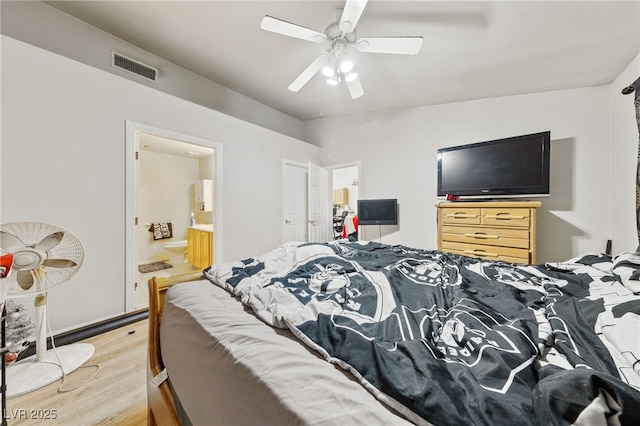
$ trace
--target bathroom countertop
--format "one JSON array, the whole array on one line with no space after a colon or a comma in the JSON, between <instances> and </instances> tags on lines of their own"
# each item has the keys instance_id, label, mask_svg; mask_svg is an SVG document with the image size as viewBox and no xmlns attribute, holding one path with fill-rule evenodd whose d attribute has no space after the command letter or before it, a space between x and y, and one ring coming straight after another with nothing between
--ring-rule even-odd
<instances>
[{"instance_id":1,"label":"bathroom countertop","mask_svg":"<svg viewBox=\"0 0 640 426\"><path fill-rule=\"evenodd\" d=\"M213 224L197 224L189 227L200 231L214 232L214 229Z\"/></svg>"}]
</instances>

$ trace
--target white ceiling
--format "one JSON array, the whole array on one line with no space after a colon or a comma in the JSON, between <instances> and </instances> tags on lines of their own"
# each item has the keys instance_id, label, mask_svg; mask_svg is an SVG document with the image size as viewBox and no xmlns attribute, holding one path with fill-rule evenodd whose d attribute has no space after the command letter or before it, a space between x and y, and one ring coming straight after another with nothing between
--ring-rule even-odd
<instances>
[{"instance_id":1,"label":"white ceiling","mask_svg":"<svg viewBox=\"0 0 640 426\"><path fill-rule=\"evenodd\" d=\"M418 55L395 55L354 52L357 68L365 93L363 97L352 101L345 86L330 87L319 74L296 94L286 88L323 50L321 45L264 31L259 28L261 17L269 15L322 32L331 21L334 10L343 7L344 1L51 1L47 3L122 39L285 113L302 120L333 116L538 92L610 84L640 52L640 2L598 1L382 1L370 0L357 26L358 37L421 35L425 39Z\"/></svg>"}]
</instances>

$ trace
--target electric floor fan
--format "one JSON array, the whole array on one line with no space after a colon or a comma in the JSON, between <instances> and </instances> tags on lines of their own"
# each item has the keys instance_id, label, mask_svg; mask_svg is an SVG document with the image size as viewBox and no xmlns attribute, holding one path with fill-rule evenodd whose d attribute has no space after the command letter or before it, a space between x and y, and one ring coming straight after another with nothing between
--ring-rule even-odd
<instances>
[{"instance_id":1,"label":"electric floor fan","mask_svg":"<svg viewBox=\"0 0 640 426\"><path fill-rule=\"evenodd\" d=\"M9 277L8 298L14 298L35 296L36 324L36 354L7 366L7 397L15 397L32 391L54 382L81 366L93 356L94 348L92 344L80 343L71 344L47 351L47 321L46 308L48 291L66 282L78 271L84 260L84 249L80 240L70 232L50 224L35 222L16 222L0 225L0 254L13 253L12 273Z\"/></svg>"}]
</instances>

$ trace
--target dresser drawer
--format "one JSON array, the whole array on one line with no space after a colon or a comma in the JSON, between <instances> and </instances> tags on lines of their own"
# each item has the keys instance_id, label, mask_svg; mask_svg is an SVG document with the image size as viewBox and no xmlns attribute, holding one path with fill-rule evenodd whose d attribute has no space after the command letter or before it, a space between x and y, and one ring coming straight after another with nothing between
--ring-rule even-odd
<instances>
[{"instance_id":1,"label":"dresser drawer","mask_svg":"<svg viewBox=\"0 0 640 426\"><path fill-rule=\"evenodd\" d=\"M530 210L525 208L483 208L481 212L481 223L484 225L497 226L530 228Z\"/></svg>"},{"instance_id":2,"label":"dresser drawer","mask_svg":"<svg viewBox=\"0 0 640 426\"><path fill-rule=\"evenodd\" d=\"M470 244L446 241L442 241L442 250L448 252L473 257L479 257L484 259L514 263L530 263L529 252L527 249L521 249L506 247L502 247L474 244Z\"/></svg>"},{"instance_id":3,"label":"dresser drawer","mask_svg":"<svg viewBox=\"0 0 640 426\"><path fill-rule=\"evenodd\" d=\"M481 208L467 208L461 207L459 208L453 208L443 209L442 214L442 224L481 224Z\"/></svg>"},{"instance_id":4,"label":"dresser drawer","mask_svg":"<svg viewBox=\"0 0 640 426\"><path fill-rule=\"evenodd\" d=\"M459 227L448 225L442 225L442 241L448 241L475 244L521 248L526 249L530 249L530 235L528 229L518 229L494 227L477 227L469 226Z\"/></svg>"}]
</instances>

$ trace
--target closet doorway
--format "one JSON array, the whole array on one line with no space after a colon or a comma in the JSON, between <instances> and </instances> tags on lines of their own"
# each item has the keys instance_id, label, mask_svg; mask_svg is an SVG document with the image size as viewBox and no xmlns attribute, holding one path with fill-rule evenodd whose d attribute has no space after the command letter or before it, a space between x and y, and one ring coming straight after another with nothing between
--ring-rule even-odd
<instances>
[{"instance_id":1,"label":"closet doorway","mask_svg":"<svg viewBox=\"0 0 640 426\"><path fill-rule=\"evenodd\" d=\"M357 214L357 201L359 197L359 191L360 187L359 180L359 170L360 164L357 162L331 167L329 167L332 177L332 187L337 196L336 190L346 192L346 197L338 199L334 197L334 206L339 206L353 214Z\"/></svg>"},{"instance_id":2,"label":"closet doorway","mask_svg":"<svg viewBox=\"0 0 640 426\"><path fill-rule=\"evenodd\" d=\"M222 257L221 161L222 145L193 137L127 121L127 187L126 210L127 214L126 237L126 263L125 312L148 309L148 296L147 281L153 275L165 277L193 271L194 267L185 256L187 235L192 212L198 227L213 231L213 251L209 264ZM154 239L153 224L171 224L171 238ZM206 206L199 202L203 195L208 199ZM154 271L153 265L160 269Z\"/></svg>"},{"instance_id":3,"label":"closet doorway","mask_svg":"<svg viewBox=\"0 0 640 426\"><path fill-rule=\"evenodd\" d=\"M334 222L339 224L339 227L334 229L333 238L339 238L342 234L340 231L342 226L344 226L344 216L354 224L353 217L357 215L357 201L360 196L360 172L360 161L348 163L333 166L326 168L330 171L331 177L333 194L332 201L332 211Z\"/></svg>"}]
</instances>

